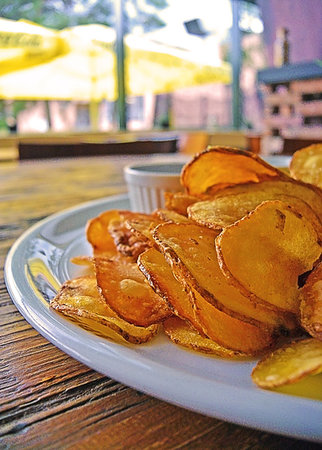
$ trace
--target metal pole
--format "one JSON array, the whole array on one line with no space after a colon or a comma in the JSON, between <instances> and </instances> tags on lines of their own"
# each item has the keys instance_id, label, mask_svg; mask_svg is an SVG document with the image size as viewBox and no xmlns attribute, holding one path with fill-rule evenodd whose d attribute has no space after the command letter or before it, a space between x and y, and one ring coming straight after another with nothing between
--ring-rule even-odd
<instances>
[{"instance_id":1,"label":"metal pole","mask_svg":"<svg viewBox=\"0 0 322 450\"><path fill-rule=\"evenodd\" d=\"M241 61L241 39L239 25L240 0L231 0L232 8L232 13L233 21L231 33L231 53L232 75L232 106L233 124L233 128L240 129L242 122L242 115L241 111L242 107L241 102L240 79Z\"/></svg>"},{"instance_id":2,"label":"metal pole","mask_svg":"<svg viewBox=\"0 0 322 450\"><path fill-rule=\"evenodd\" d=\"M117 85L118 89L117 108L117 112L119 128L121 130L126 130L127 125L126 122L126 99L125 78L124 59L125 61L124 40L124 0L116 0L115 4L116 6L116 47L117 69Z\"/></svg>"}]
</instances>

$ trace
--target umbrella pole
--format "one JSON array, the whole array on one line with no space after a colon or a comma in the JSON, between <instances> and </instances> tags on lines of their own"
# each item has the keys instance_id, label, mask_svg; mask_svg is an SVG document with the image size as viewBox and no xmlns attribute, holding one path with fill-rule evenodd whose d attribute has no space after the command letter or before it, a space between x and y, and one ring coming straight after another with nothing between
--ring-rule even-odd
<instances>
[{"instance_id":1,"label":"umbrella pole","mask_svg":"<svg viewBox=\"0 0 322 450\"><path fill-rule=\"evenodd\" d=\"M125 80L125 75L124 62L125 58L124 45L124 0L116 0L116 45L117 67L117 83L118 89L117 110L119 126L120 130L126 130L127 125L126 122L126 103Z\"/></svg>"},{"instance_id":2,"label":"umbrella pole","mask_svg":"<svg viewBox=\"0 0 322 450\"><path fill-rule=\"evenodd\" d=\"M232 9L233 21L231 35L231 47L232 45L231 53L232 75L233 76L232 85L232 102L233 124L233 128L240 129L242 121L241 114L241 102L240 81L241 59L241 39L239 26L240 4L240 0L232 0Z\"/></svg>"},{"instance_id":3,"label":"umbrella pole","mask_svg":"<svg viewBox=\"0 0 322 450\"><path fill-rule=\"evenodd\" d=\"M48 129L51 129L52 127L52 123L50 109L49 101L47 100L45 100L45 107L46 117L48 125Z\"/></svg>"}]
</instances>

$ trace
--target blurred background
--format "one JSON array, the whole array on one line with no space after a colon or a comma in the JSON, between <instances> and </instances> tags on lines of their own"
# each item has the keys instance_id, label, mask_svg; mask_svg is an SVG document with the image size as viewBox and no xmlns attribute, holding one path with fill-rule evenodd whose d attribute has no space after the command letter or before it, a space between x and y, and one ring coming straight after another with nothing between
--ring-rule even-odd
<instances>
[{"instance_id":1,"label":"blurred background","mask_svg":"<svg viewBox=\"0 0 322 450\"><path fill-rule=\"evenodd\" d=\"M284 139L322 140L322 0L179 0L0 0L0 147L7 148L9 141L26 136L61 136L65 138L75 136L100 140L119 132L143 136L160 131L179 135L181 150L193 153L210 143L235 145L263 153L282 153Z\"/></svg>"}]
</instances>

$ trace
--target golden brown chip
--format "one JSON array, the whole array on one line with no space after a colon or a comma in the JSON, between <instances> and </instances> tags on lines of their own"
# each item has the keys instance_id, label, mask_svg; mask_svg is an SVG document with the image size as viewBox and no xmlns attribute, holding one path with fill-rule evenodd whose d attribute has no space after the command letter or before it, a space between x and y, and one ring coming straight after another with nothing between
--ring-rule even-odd
<instances>
[{"instance_id":1,"label":"golden brown chip","mask_svg":"<svg viewBox=\"0 0 322 450\"><path fill-rule=\"evenodd\" d=\"M222 192L212 200L197 202L192 205L188 208L188 216L195 222L208 227L220 230L232 224L248 214L264 201L277 199L283 201L288 204L295 207L298 211L303 212L320 230L319 234L322 239L322 227L318 218L309 205L299 198L287 195L270 188L269 183L266 190L250 189L241 192L237 192L233 194L225 195Z\"/></svg>"},{"instance_id":2,"label":"golden brown chip","mask_svg":"<svg viewBox=\"0 0 322 450\"><path fill-rule=\"evenodd\" d=\"M322 143L317 143L301 149L295 152L292 157L290 165L290 170L291 176L298 180L318 186L320 188L322 188Z\"/></svg>"},{"instance_id":3,"label":"golden brown chip","mask_svg":"<svg viewBox=\"0 0 322 450\"><path fill-rule=\"evenodd\" d=\"M178 317L172 317L163 321L163 329L167 336L176 344L200 352L210 354L224 358L233 359L239 359L246 358L246 355L241 352L230 350L218 344L214 341L201 335L192 327L186 322Z\"/></svg>"},{"instance_id":4,"label":"golden brown chip","mask_svg":"<svg viewBox=\"0 0 322 450\"><path fill-rule=\"evenodd\" d=\"M225 195L238 195L245 192L252 192L252 193L265 191L273 198L281 195L285 195L295 197L305 202L315 213L321 224L322 222L322 191L318 187L295 180L289 177L287 180L278 180L264 181L257 183L249 183L232 186L219 191L216 193L215 197Z\"/></svg>"},{"instance_id":5,"label":"golden brown chip","mask_svg":"<svg viewBox=\"0 0 322 450\"><path fill-rule=\"evenodd\" d=\"M263 324L259 324L255 325L240 319L221 311L204 299L196 289L190 288L191 296L195 305L196 313L198 319L202 326L205 335L219 344L225 347L233 350L242 352L250 356L254 356L262 353L274 345L277 337L273 330ZM181 279L184 285L185 280Z\"/></svg>"},{"instance_id":6,"label":"golden brown chip","mask_svg":"<svg viewBox=\"0 0 322 450\"><path fill-rule=\"evenodd\" d=\"M136 344L147 342L157 333L158 328L155 324L147 328L137 327L121 319L106 303L102 298L98 290L95 277L80 277L75 279L66 281L50 304L52 308L68 316L78 320L81 325L89 326L91 330L107 337L120 340L122 339L128 342ZM89 319L83 322L82 319Z\"/></svg>"},{"instance_id":7,"label":"golden brown chip","mask_svg":"<svg viewBox=\"0 0 322 450\"><path fill-rule=\"evenodd\" d=\"M175 211L173 211L165 209L159 209L155 211L155 214L164 222L183 223L187 223L192 222L184 215L180 214Z\"/></svg>"},{"instance_id":8,"label":"golden brown chip","mask_svg":"<svg viewBox=\"0 0 322 450\"><path fill-rule=\"evenodd\" d=\"M316 339L310 338L302 340L295 341L290 344L277 349L262 360L258 362L252 373L252 378L255 384L263 388L272 388L294 383L309 375L315 375L322 372L322 342Z\"/></svg>"},{"instance_id":9,"label":"golden brown chip","mask_svg":"<svg viewBox=\"0 0 322 450\"><path fill-rule=\"evenodd\" d=\"M202 326L196 316L196 313L188 293L183 290L182 286L175 278L172 272L171 267L167 262L163 254L153 248L151 248L139 256L138 261L138 265L140 269L145 276L153 290L161 296L165 300L176 315L190 322L198 332L203 334Z\"/></svg>"},{"instance_id":10,"label":"golden brown chip","mask_svg":"<svg viewBox=\"0 0 322 450\"><path fill-rule=\"evenodd\" d=\"M301 323L304 329L312 336L322 341L322 261L309 275L300 293L300 299Z\"/></svg>"},{"instance_id":11,"label":"golden brown chip","mask_svg":"<svg viewBox=\"0 0 322 450\"><path fill-rule=\"evenodd\" d=\"M137 259L138 255L150 247L150 240L145 236L141 233L136 233L133 229L129 229L126 222L122 221L114 221L109 225L108 230L114 241L116 248L118 252L125 256L131 257L135 260Z\"/></svg>"},{"instance_id":12,"label":"golden brown chip","mask_svg":"<svg viewBox=\"0 0 322 450\"><path fill-rule=\"evenodd\" d=\"M170 211L174 211L182 215L186 216L187 214L187 207L194 203L195 202L200 200L200 198L198 197L192 196L182 192L174 193L167 192L164 194L165 198L165 208Z\"/></svg>"},{"instance_id":13,"label":"golden brown chip","mask_svg":"<svg viewBox=\"0 0 322 450\"><path fill-rule=\"evenodd\" d=\"M293 329L297 326L293 315L283 313L279 311L275 311L260 304L254 304L248 297L243 295L239 290L228 282L219 265L215 246L215 242L218 232L208 228L193 224L169 224L163 224L156 228L154 235L157 244L165 255L176 278L186 285L188 290L195 289L206 301L227 314L236 318L264 328L285 329Z\"/></svg>"},{"instance_id":14,"label":"golden brown chip","mask_svg":"<svg viewBox=\"0 0 322 450\"><path fill-rule=\"evenodd\" d=\"M93 257L87 256L76 256L71 258L71 262L76 265L84 266L88 266L90 268L94 266L94 261Z\"/></svg>"},{"instance_id":15,"label":"golden brown chip","mask_svg":"<svg viewBox=\"0 0 322 450\"><path fill-rule=\"evenodd\" d=\"M111 255L117 253L113 238L108 231L108 227L112 221L116 220L120 221L120 211L116 210L110 210L102 213L98 216L92 219L87 223L86 232L86 236L88 241L92 246L94 255L110 254Z\"/></svg>"},{"instance_id":16,"label":"golden brown chip","mask_svg":"<svg viewBox=\"0 0 322 450\"><path fill-rule=\"evenodd\" d=\"M151 288L135 262L121 255L118 255L111 258L95 258L95 263L97 283L106 302L117 314L125 320L135 325L145 327L160 322L171 315L172 313L166 302L158 295Z\"/></svg>"},{"instance_id":17,"label":"golden brown chip","mask_svg":"<svg viewBox=\"0 0 322 450\"><path fill-rule=\"evenodd\" d=\"M153 242L152 234L155 227L164 221L156 216L144 216L140 214L136 216L134 214L132 217L128 217L125 222L126 227L134 233L140 238L144 240Z\"/></svg>"},{"instance_id":18,"label":"golden brown chip","mask_svg":"<svg viewBox=\"0 0 322 450\"><path fill-rule=\"evenodd\" d=\"M257 183L261 181L277 179L283 180L288 178L286 174L278 169L268 164L257 155L253 153L234 148L216 146L218 147L211 147L195 156L192 160L184 166L181 175L181 183L184 187L188 195L197 196L208 194L213 194L220 189L237 184L253 182Z\"/></svg>"},{"instance_id":19,"label":"golden brown chip","mask_svg":"<svg viewBox=\"0 0 322 450\"><path fill-rule=\"evenodd\" d=\"M276 200L263 203L247 216L224 229L216 239L216 247L221 267L230 283L238 288L244 295L249 297L255 304L262 304L299 314L299 300L298 277L311 269L322 253L318 233L311 222L307 218L292 207L280 201Z\"/></svg>"}]
</instances>

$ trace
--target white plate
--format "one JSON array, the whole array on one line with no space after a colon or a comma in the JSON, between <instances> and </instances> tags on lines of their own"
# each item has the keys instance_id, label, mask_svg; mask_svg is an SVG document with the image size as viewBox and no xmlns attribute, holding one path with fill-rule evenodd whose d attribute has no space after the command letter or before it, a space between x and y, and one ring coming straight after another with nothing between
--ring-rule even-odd
<instances>
[{"instance_id":1,"label":"white plate","mask_svg":"<svg viewBox=\"0 0 322 450\"><path fill-rule=\"evenodd\" d=\"M46 338L63 351L97 371L136 389L166 401L197 412L241 425L295 437L316 441L322 441L322 402L306 398L261 390L252 383L250 375L254 362L243 362L229 361L191 352L174 345L161 334L149 344L134 346L117 344L88 332L75 325L48 307L48 299L54 296L57 286L65 280L76 275L78 269L69 262L71 256L91 253L85 238L84 227L88 219L107 209L129 209L129 202L127 196L119 196L87 203L51 216L35 225L20 237L10 250L5 265L5 276L8 290L15 304L26 320Z\"/></svg>"}]
</instances>

